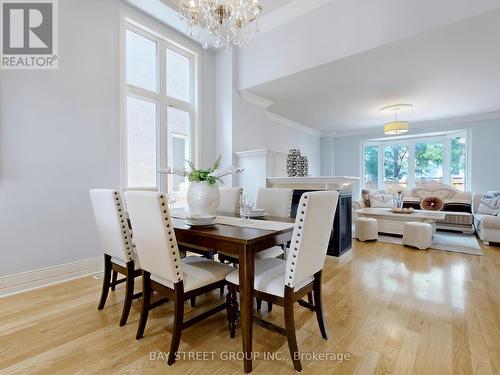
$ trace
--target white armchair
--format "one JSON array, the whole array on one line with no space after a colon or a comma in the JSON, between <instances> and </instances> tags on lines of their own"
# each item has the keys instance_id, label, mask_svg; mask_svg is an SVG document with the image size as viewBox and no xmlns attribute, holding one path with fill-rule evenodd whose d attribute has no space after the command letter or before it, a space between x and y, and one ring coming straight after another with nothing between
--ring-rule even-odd
<instances>
[{"instance_id":1,"label":"white armchair","mask_svg":"<svg viewBox=\"0 0 500 375\"><path fill-rule=\"evenodd\" d=\"M479 204L484 194L475 194L473 199L474 217L474 225L479 236L485 245L489 245L491 241L492 242L500 243L500 216L489 215L478 213Z\"/></svg>"}]
</instances>

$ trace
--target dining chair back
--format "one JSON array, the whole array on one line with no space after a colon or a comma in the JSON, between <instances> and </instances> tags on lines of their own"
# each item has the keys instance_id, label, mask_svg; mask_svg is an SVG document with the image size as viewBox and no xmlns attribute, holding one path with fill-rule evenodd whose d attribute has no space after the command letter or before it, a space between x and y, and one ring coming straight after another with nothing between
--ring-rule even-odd
<instances>
[{"instance_id":1,"label":"dining chair back","mask_svg":"<svg viewBox=\"0 0 500 375\"><path fill-rule=\"evenodd\" d=\"M160 190L156 187L128 187L123 189L124 192L129 191L150 191L157 192Z\"/></svg>"},{"instance_id":2,"label":"dining chair back","mask_svg":"<svg viewBox=\"0 0 500 375\"><path fill-rule=\"evenodd\" d=\"M103 282L100 301L99 300L98 310L103 310L106 302L109 290L115 291L116 285L125 282L126 286L124 303L119 325L122 326L126 324L133 299L140 298L140 293L134 294L134 282L135 278L141 275L140 263L136 258L132 241L132 234L128 222L123 201L119 192L111 189L91 189L89 193L96 223L101 250L104 252L104 269ZM118 281L118 274L124 275L125 277Z\"/></svg>"},{"instance_id":3,"label":"dining chair back","mask_svg":"<svg viewBox=\"0 0 500 375\"><path fill-rule=\"evenodd\" d=\"M219 189L220 195L220 201L218 211L223 212L238 213L240 205L240 199L242 192L242 188L234 187L225 187Z\"/></svg>"},{"instance_id":4,"label":"dining chair back","mask_svg":"<svg viewBox=\"0 0 500 375\"><path fill-rule=\"evenodd\" d=\"M290 249L287 260L286 275L285 279L288 286L293 288L323 269L334 220L339 194L337 191L323 191L319 192L304 193L301 198L299 203Z\"/></svg>"},{"instance_id":5,"label":"dining chair back","mask_svg":"<svg viewBox=\"0 0 500 375\"><path fill-rule=\"evenodd\" d=\"M127 221L126 215L120 193L118 191L110 189L91 189L89 193L96 223L101 250L105 253L124 262L127 262L133 259L133 248L131 240L131 235Z\"/></svg>"},{"instance_id":6,"label":"dining chair back","mask_svg":"<svg viewBox=\"0 0 500 375\"><path fill-rule=\"evenodd\" d=\"M259 188L255 204L255 208L265 209L269 216L289 218L290 217L293 191L293 189L281 188Z\"/></svg>"},{"instance_id":7,"label":"dining chair back","mask_svg":"<svg viewBox=\"0 0 500 375\"><path fill-rule=\"evenodd\" d=\"M296 303L315 312L322 338L327 339L328 335L323 312L322 293L322 273L329 241L332 231L333 223L339 196L337 191L321 191L319 192L306 192L301 197L295 222L289 254L286 261L274 258L259 259L255 261L254 294L258 301L265 301L272 304L277 304L283 307L285 328L278 326L257 316L253 317L254 321L263 327L285 335L288 343L291 359L296 371L302 370L296 335L294 312L294 304ZM230 337L234 338L235 334L238 305L236 294L240 283L238 271L233 271L225 277L228 282L227 309ZM302 299L307 294L308 302Z\"/></svg>"},{"instance_id":8,"label":"dining chair back","mask_svg":"<svg viewBox=\"0 0 500 375\"><path fill-rule=\"evenodd\" d=\"M128 211L133 227L134 241L137 247L137 251L142 269L152 274L173 284L182 280L183 276L179 252L172 221L169 211L165 193L148 191L127 191L125 194Z\"/></svg>"},{"instance_id":9,"label":"dining chair back","mask_svg":"<svg viewBox=\"0 0 500 375\"><path fill-rule=\"evenodd\" d=\"M144 334L149 311L170 300L174 305L174 321L169 354L167 364L172 365L176 360L181 338L182 330L226 308L226 303L220 304L186 321L184 319L184 305L186 301L226 285L225 276L234 269L227 265L197 256L180 258L172 220L164 193L141 191L129 191L125 193L128 210L134 231L134 237L142 267L143 285L143 303L136 338L141 339ZM152 303L151 296L153 292L157 292L161 298Z\"/></svg>"}]
</instances>

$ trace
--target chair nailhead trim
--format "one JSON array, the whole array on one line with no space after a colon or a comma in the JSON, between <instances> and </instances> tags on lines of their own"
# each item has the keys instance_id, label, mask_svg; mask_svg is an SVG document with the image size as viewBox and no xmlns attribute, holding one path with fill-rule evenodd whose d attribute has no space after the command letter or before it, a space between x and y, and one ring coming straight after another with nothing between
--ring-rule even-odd
<instances>
[{"instance_id":1,"label":"chair nailhead trim","mask_svg":"<svg viewBox=\"0 0 500 375\"><path fill-rule=\"evenodd\" d=\"M122 207L122 202L118 192L114 191L113 193L114 197L115 208L116 208L119 218L120 223L124 225L121 226L122 232L122 236L123 242L125 246L124 252L125 256L127 262L133 260L133 256L130 251L129 240L129 230L128 225L125 224L125 220L123 218L122 210L121 205Z\"/></svg>"},{"instance_id":2,"label":"chair nailhead trim","mask_svg":"<svg viewBox=\"0 0 500 375\"><path fill-rule=\"evenodd\" d=\"M294 261L291 261L291 266L288 277L292 282L287 282L288 286L293 286L293 273L295 272L295 260L299 251L300 239L302 236L303 224L297 224L294 230L295 242L296 246L293 247L293 252L292 256ZM308 195L303 195L302 201L298 204L302 204L302 209L298 215L297 219L299 223L304 223L304 216L306 212L308 205L305 201L308 197Z\"/></svg>"},{"instance_id":3,"label":"chair nailhead trim","mask_svg":"<svg viewBox=\"0 0 500 375\"><path fill-rule=\"evenodd\" d=\"M167 230L168 239L170 243L170 247L172 250L172 257L175 264L175 269L180 269L180 258L178 250L175 243L174 238L175 234L173 234L171 229ZM170 228L170 219L167 208L161 210L163 214L166 228ZM166 202L164 200L164 195L159 195L161 206L164 207L166 206ZM180 272L176 272L176 276L180 276ZM177 279L178 283L182 279L178 277Z\"/></svg>"}]
</instances>

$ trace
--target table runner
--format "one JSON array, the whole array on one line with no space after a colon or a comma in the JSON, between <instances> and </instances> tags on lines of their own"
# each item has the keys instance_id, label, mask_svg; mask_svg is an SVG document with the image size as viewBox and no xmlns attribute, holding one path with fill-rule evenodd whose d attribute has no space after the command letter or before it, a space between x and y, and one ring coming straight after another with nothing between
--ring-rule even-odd
<instances>
[{"instance_id":1,"label":"table runner","mask_svg":"<svg viewBox=\"0 0 500 375\"><path fill-rule=\"evenodd\" d=\"M254 220L256 219L244 220L243 218L235 217L221 216L217 216L216 223L218 224L235 226L240 227L257 229L268 230L273 230L277 231L289 229L294 227L294 223L290 223L274 221L266 220ZM186 215L174 214L173 217L180 219L186 219Z\"/></svg>"},{"instance_id":2,"label":"table runner","mask_svg":"<svg viewBox=\"0 0 500 375\"><path fill-rule=\"evenodd\" d=\"M221 224L242 227L258 229L267 230L276 230L276 231L288 229L294 227L294 223L290 223L274 221L266 220L257 220L253 219L245 220L242 218L222 216L217 216L216 223Z\"/></svg>"}]
</instances>

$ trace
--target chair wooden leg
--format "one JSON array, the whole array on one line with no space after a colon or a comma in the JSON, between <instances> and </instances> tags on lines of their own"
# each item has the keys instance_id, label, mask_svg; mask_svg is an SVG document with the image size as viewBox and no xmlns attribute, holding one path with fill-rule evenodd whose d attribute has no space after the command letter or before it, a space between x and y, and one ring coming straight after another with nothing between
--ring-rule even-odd
<instances>
[{"instance_id":1,"label":"chair wooden leg","mask_svg":"<svg viewBox=\"0 0 500 375\"><path fill-rule=\"evenodd\" d=\"M272 312L272 308L273 304L271 302L267 301L268 311L268 312Z\"/></svg>"},{"instance_id":2,"label":"chair wooden leg","mask_svg":"<svg viewBox=\"0 0 500 375\"><path fill-rule=\"evenodd\" d=\"M313 305L314 305L313 298L313 292L309 292L307 295L308 299L308 302Z\"/></svg>"},{"instance_id":3,"label":"chair wooden leg","mask_svg":"<svg viewBox=\"0 0 500 375\"><path fill-rule=\"evenodd\" d=\"M114 270L112 272L112 279L111 290L114 291L115 291L115 285L117 280L118 274L118 272Z\"/></svg>"},{"instance_id":4,"label":"chair wooden leg","mask_svg":"<svg viewBox=\"0 0 500 375\"><path fill-rule=\"evenodd\" d=\"M143 287L142 298L142 309L138 326L136 337L137 341L143 337L146 324L148 318L148 314L150 309L150 301L152 292L151 288L150 273L143 271L142 274L142 283Z\"/></svg>"},{"instance_id":5,"label":"chair wooden leg","mask_svg":"<svg viewBox=\"0 0 500 375\"><path fill-rule=\"evenodd\" d=\"M127 264L126 288L125 300L121 317L119 325L124 326L127 321L131 307L132 302L134 293L134 261L128 261Z\"/></svg>"},{"instance_id":6,"label":"chair wooden leg","mask_svg":"<svg viewBox=\"0 0 500 375\"><path fill-rule=\"evenodd\" d=\"M184 304L183 293L184 295L183 286L183 282L181 281L175 284L175 306L174 317L173 332L172 336L170 349L167 364L171 365L175 362L175 358L179 347L183 324Z\"/></svg>"},{"instance_id":7,"label":"chair wooden leg","mask_svg":"<svg viewBox=\"0 0 500 375\"><path fill-rule=\"evenodd\" d=\"M190 300L190 304L193 309L196 305L196 297L192 297Z\"/></svg>"},{"instance_id":8,"label":"chair wooden leg","mask_svg":"<svg viewBox=\"0 0 500 375\"><path fill-rule=\"evenodd\" d=\"M285 325L287 340L291 357L295 370L300 372L302 369L301 363L298 354L299 354L298 349L296 337L294 317L294 306L292 297L293 295L293 289L285 285L284 304L284 309Z\"/></svg>"},{"instance_id":9,"label":"chair wooden leg","mask_svg":"<svg viewBox=\"0 0 500 375\"><path fill-rule=\"evenodd\" d=\"M261 309L262 304L262 300L257 298L256 299L256 306L258 311L262 310Z\"/></svg>"},{"instance_id":10,"label":"chair wooden leg","mask_svg":"<svg viewBox=\"0 0 500 375\"><path fill-rule=\"evenodd\" d=\"M328 340L328 336L324 319L323 310L322 298L321 277L321 271L316 274L315 275L313 284L314 288L313 290L314 294L314 301L316 314L319 327L323 338Z\"/></svg>"},{"instance_id":11,"label":"chair wooden leg","mask_svg":"<svg viewBox=\"0 0 500 375\"><path fill-rule=\"evenodd\" d=\"M221 298L224 294L225 287L223 286L222 286L220 288L219 287L220 293Z\"/></svg>"},{"instance_id":12,"label":"chair wooden leg","mask_svg":"<svg viewBox=\"0 0 500 375\"><path fill-rule=\"evenodd\" d=\"M228 293L226 297L226 305L229 328L230 338L235 338L236 318L236 314L238 307L237 299L236 296L236 292L233 288L228 286Z\"/></svg>"},{"instance_id":13,"label":"chair wooden leg","mask_svg":"<svg viewBox=\"0 0 500 375\"><path fill-rule=\"evenodd\" d=\"M106 254L104 256L104 272L102 290L100 300L98 307L98 310L102 310L104 308L105 304L108 294L110 286L111 270L111 256L110 256Z\"/></svg>"}]
</instances>

